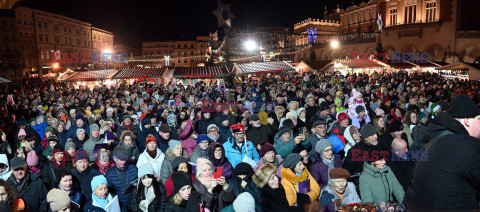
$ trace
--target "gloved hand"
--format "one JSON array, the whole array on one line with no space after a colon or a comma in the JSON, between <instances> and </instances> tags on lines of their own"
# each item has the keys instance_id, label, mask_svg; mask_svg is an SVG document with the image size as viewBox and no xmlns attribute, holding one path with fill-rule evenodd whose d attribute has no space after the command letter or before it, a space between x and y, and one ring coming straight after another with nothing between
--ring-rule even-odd
<instances>
[{"instance_id":1,"label":"gloved hand","mask_svg":"<svg viewBox=\"0 0 480 212\"><path fill-rule=\"evenodd\" d=\"M300 205L310 204L311 203L311 199L309 195L301 193L297 193L297 204Z\"/></svg>"},{"instance_id":2,"label":"gloved hand","mask_svg":"<svg viewBox=\"0 0 480 212\"><path fill-rule=\"evenodd\" d=\"M323 191L320 197L319 202L322 205L327 205L333 202L333 199L335 199L335 196L332 194L326 191Z\"/></svg>"}]
</instances>

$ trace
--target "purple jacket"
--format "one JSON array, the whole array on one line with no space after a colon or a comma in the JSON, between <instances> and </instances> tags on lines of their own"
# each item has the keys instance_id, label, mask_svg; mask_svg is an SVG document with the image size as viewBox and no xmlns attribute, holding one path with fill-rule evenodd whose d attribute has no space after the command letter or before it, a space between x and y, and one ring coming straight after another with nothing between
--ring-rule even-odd
<instances>
[{"instance_id":1,"label":"purple jacket","mask_svg":"<svg viewBox=\"0 0 480 212\"><path fill-rule=\"evenodd\" d=\"M316 180L322 190L326 185L327 185L329 177L328 168L328 166L322 162L322 160L320 154L316 153L315 156L315 163L311 166L310 171L311 174L315 180ZM341 168L342 166L342 161L338 156L334 156L334 167L337 168Z\"/></svg>"},{"instance_id":2,"label":"purple jacket","mask_svg":"<svg viewBox=\"0 0 480 212\"><path fill-rule=\"evenodd\" d=\"M233 168L231 164L225 156L225 151L222 144L216 143L212 143L209 148L208 151L208 155L209 159L215 167L222 167L223 169L222 176L224 176L228 181L233 175ZM220 160L216 160L214 156L214 149L218 147L222 149L222 157Z\"/></svg>"}]
</instances>

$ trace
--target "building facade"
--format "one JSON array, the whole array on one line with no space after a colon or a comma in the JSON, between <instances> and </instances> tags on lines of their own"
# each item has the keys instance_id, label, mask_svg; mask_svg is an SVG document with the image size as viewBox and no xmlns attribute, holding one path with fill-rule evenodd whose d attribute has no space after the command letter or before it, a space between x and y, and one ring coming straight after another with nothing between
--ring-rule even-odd
<instances>
[{"instance_id":1,"label":"building facade","mask_svg":"<svg viewBox=\"0 0 480 212\"><path fill-rule=\"evenodd\" d=\"M165 65L165 62L160 60L164 59L165 56L169 56L170 67L174 65L180 67L190 67L197 66L205 63L205 56L207 52L210 39L209 36L197 36L196 40L184 41L169 41L147 42L142 42L142 56L148 60L145 64L147 65L159 67Z\"/></svg>"}]
</instances>

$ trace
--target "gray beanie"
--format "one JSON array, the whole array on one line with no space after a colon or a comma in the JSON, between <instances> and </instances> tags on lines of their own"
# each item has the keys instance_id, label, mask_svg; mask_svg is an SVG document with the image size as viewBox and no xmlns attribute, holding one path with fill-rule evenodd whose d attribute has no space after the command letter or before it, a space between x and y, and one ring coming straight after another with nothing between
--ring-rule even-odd
<instances>
[{"instance_id":1,"label":"gray beanie","mask_svg":"<svg viewBox=\"0 0 480 212\"><path fill-rule=\"evenodd\" d=\"M283 161L283 167L289 168L291 169L295 168L295 167L299 161L303 159L304 158L300 155L296 153L290 153Z\"/></svg>"},{"instance_id":2,"label":"gray beanie","mask_svg":"<svg viewBox=\"0 0 480 212\"><path fill-rule=\"evenodd\" d=\"M91 132L95 130L99 130L99 126L97 124L93 124L89 126L90 129L90 133Z\"/></svg>"},{"instance_id":3,"label":"gray beanie","mask_svg":"<svg viewBox=\"0 0 480 212\"><path fill-rule=\"evenodd\" d=\"M362 138L364 138L364 139L369 137L377 133L377 131L375 127L373 125L369 124L365 124L364 127L363 125L360 131Z\"/></svg>"},{"instance_id":4,"label":"gray beanie","mask_svg":"<svg viewBox=\"0 0 480 212\"><path fill-rule=\"evenodd\" d=\"M323 150L329 146L333 144L327 139L322 139L316 143L315 150L317 153L322 154Z\"/></svg>"},{"instance_id":5,"label":"gray beanie","mask_svg":"<svg viewBox=\"0 0 480 212\"><path fill-rule=\"evenodd\" d=\"M76 149L76 146L74 142L70 140L71 141L67 141L65 145L65 150L68 151L68 149L72 148Z\"/></svg>"},{"instance_id":6,"label":"gray beanie","mask_svg":"<svg viewBox=\"0 0 480 212\"><path fill-rule=\"evenodd\" d=\"M78 128L76 132L76 135L80 134L79 133L83 131L84 132L86 131L82 128Z\"/></svg>"},{"instance_id":7,"label":"gray beanie","mask_svg":"<svg viewBox=\"0 0 480 212\"><path fill-rule=\"evenodd\" d=\"M235 212L255 212L255 200L251 194L247 192L242 192L244 193L239 194L233 203L233 208Z\"/></svg>"},{"instance_id":8,"label":"gray beanie","mask_svg":"<svg viewBox=\"0 0 480 212\"><path fill-rule=\"evenodd\" d=\"M144 176L148 174L150 175L154 175L154 172L150 164L146 163L141 164L138 168L138 178L142 178Z\"/></svg>"},{"instance_id":9,"label":"gray beanie","mask_svg":"<svg viewBox=\"0 0 480 212\"><path fill-rule=\"evenodd\" d=\"M173 151L175 147L175 146L179 145L183 145L182 144L180 141L172 139L172 140L169 141L168 144L171 151Z\"/></svg>"},{"instance_id":10,"label":"gray beanie","mask_svg":"<svg viewBox=\"0 0 480 212\"><path fill-rule=\"evenodd\" d=\"M208 124L207 130L207 134L209 132L211 128L216 128L218 131L218 126L214 124L210 124L209 126Z\"/></svg>"}]
</instances>

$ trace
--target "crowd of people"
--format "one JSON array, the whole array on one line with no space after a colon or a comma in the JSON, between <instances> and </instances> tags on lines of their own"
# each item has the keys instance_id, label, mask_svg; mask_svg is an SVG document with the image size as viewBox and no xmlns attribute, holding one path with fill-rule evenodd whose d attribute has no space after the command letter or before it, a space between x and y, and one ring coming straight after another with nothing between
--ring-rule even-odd
<instances>
[{"instance_id":1,"label":"crowd of people","mask_svg":"<svg viewBox=\"0 0 480 212\"><path fill-rule=\"evenodd\" d=\"M479 81L448 80L429 73L391 74L383 73L350 75L320 74L271 75L258 78L240 78L215 84L201 82L191 85L140 82L130 85L96 86L92 89L58 81L34 79L23 79L3 86L0 95L0 211L197 211L207 212L300 211L399 211L406 209L479 209L476 195L480 189L480 179L477 140L480 136Z\"/></svg>"}]
</instances>

